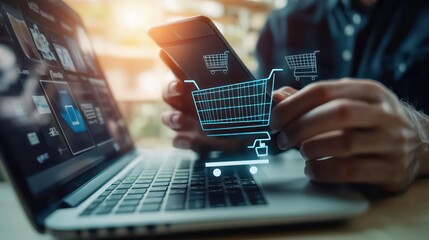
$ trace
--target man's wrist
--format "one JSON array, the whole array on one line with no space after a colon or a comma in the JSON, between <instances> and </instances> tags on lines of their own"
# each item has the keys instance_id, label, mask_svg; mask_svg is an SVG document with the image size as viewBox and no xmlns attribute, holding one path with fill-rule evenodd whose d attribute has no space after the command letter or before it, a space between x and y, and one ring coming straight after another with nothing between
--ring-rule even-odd
<instances>
[{"instance_id":1,"label":"man's wrist","mask_svg":"<svg viewBox=\"0 0 429 240\"><path fill-rule=\"evenodd\" d=\"M420 141L419 145L415 150L415 156L414 156L419 163L420 167L418 174L420 176L429 175L429 117L423 113L415 110L413 106L403 101L401 102L403 107L416 132L419 136Z\"/></svg>"}]
</instances>

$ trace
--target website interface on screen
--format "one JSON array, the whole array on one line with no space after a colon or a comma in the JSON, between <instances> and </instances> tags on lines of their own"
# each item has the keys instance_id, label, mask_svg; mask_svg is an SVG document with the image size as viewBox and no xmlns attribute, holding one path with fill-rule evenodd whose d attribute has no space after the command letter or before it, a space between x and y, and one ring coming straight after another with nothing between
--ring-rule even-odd
<instances>
[{"instance_id":1,"label":"website interface on screen","mask_svg":"<svg viewBox=\"0 0 429 240\"><path fill-rule=\"evenodd\" d=\"M0 121L2 138L8 138L1 145L13 153L15 163L26 178L32 192L36 195L41 194L73 178L101 162L114 156L132 144L124 123L102 73L86 32L75 15L66 15L61 11L55 11L47 1L11 1L0 1Z\"/></svg>"}]
</instances>

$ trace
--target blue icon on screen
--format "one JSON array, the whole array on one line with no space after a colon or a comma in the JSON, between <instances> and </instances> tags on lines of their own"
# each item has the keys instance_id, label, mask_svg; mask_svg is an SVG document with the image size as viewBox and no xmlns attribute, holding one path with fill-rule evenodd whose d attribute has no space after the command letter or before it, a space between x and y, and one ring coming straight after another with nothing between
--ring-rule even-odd
<instances>
[{"instance_id":1,"label":"blue icon on screen","mask_svg":"<svg viewBox=\"0 0 429 240\"><path fill-rule=\"evenodd\" d=\"M63 110L66 110L61 113L62 118L66 121L67 125L71 128L73 132L77 133L79 132L83 132L87 130L86 126L84 123L82 115L78 109L77 109L72 105L65 105Z\"/></svg>"}]
</instances>

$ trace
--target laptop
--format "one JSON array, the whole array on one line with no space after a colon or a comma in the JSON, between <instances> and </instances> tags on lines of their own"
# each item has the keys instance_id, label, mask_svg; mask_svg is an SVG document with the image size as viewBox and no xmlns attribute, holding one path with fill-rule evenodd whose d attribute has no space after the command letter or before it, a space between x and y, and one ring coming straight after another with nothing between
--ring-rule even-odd
<instances>
[{"instance_id":1,"label":"laptop","mask_svg":"<svg viewBox=\"0 0 429 240\"><path fill-rule=\"evenodd\" d=\"M216 177L193 152L175 150L165 151L139 149L135 147L93 50L86 32L78 15L62 1L48 0L0 0L0 125L0 142L2 166L10 180L31 223L37 231L68 238L173 234L185 232L346 219L359 215L367 210L368 202L358 194L343 186L319 186L308 181L303 174L303 161L294 151L270 159L271 164L263 166L257 173L251 174L248 166L222 167L222 176ZM221 156L225 160L239 160L240 156Z\"/></svg>"}]
</instances>

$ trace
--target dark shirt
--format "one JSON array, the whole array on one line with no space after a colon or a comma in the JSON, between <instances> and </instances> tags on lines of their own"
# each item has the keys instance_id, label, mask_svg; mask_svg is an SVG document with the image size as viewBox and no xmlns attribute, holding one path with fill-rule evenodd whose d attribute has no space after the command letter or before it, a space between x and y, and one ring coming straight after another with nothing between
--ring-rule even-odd
<instances>
[{"instance_id":1,"label":"dark shirt","mask_svg":"<svg viewBox=\"0 0 429 240\"><path fill-rule=\"evenodd\" d=\"M299 89L314 81L310 78L302 78L297 82L294 77L293 71L287 67L285 56L311 52L318 50L317 58L318 76L316 80L338 79L344 77L372 79L382 83L393 91L399 98L407 101L419 110L429 113L429 0L378 0L374 5L367 9L360 5L359 1L349 0L299 0L290 2L285 8L273 11L269 17L258 42L256 54L260 64L257 76L261 78L268 75L272 68L282 68L287 70L276 80L276 87L288 85Z\"/></svg>"}]
</instances>

